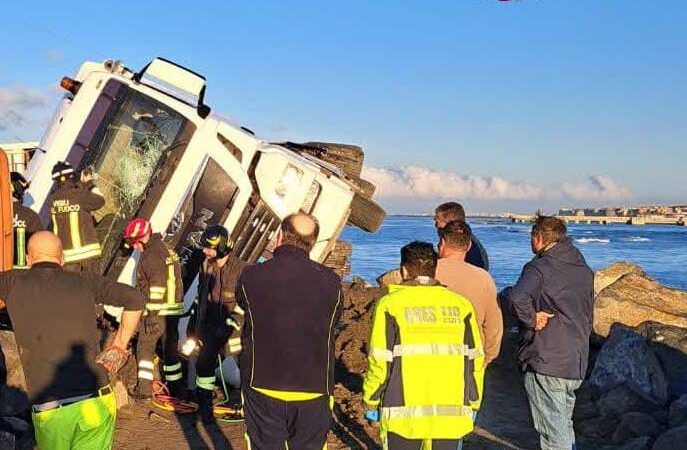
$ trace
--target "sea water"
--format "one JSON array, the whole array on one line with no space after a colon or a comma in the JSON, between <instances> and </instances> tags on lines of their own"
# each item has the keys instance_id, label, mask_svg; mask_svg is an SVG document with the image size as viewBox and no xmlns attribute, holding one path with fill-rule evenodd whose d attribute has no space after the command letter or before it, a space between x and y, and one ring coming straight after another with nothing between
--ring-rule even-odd
<instances>
[{"instance_id":1,"label":"sea water","mask_svg":"<svg viewBox=\"0 0 687 450\"><path fill-rule=\"evenodd\" d=\"M687 227L669 226L596 225L569 224L568 229L574 245L581 250L589 265L595 270L604 268L615 262L626 261L640 265L648 275L667 286L687 290ZM377 233L367 233L357 228L347 227L341 238L353 242L352 268L351 273L374 283L375 278L388 270L398 267L401 247L414 240L419 240L434 243L438 241L432 217L400 216L389 216ZM514 284L522 270L523 265L532 258L529 235L530 224L513 224L507 219L469 219L473 232L482 242L488 253L491 273L499 289Z\"/></svg>"}]
</instances>

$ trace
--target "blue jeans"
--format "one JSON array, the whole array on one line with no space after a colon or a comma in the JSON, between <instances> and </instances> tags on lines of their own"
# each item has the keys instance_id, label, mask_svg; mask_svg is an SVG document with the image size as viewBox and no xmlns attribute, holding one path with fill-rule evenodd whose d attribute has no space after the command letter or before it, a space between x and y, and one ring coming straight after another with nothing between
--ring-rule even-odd
<instances>
[{"instance_id":1,"label":"blue jeans","mask_svg":"<svg viewBox=\"0 0 687 450\"><path fill-rule=\"evenodd\" d=\"M535 429L539 433L541 450L569 450L574 448L575 440L572 417L576 397L574 392L582 385L582 380L572 380L548 376L531 372L526 372L524 381Z\"/></svg>"}]
</instances>

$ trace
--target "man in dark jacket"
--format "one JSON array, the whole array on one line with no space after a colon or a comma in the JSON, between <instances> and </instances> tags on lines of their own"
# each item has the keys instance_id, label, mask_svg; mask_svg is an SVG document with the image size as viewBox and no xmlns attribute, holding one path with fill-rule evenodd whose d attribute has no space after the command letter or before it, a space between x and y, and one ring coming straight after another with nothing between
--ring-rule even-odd
<instances>
[{"instance_id":1,"label":"man in dark jacket","mask_svg":"<svg viewBox=\"0 0 687 450\"><path fill-rule=\"evenodd\" d=\"M245 269L239 280L236 292L237 303L247 312L242 337L243 350L240 361L245 414L249 447L258 450L285 448L304 450L323 448L330 425L331 413L329 406L334 387L334 330L339 318L341 307L340 278L328 268L309 259L309 253L318 238L319 226L312 216L301 213L286 217L282 223L274 256L271 260Z\"/></svg>"},{"instance_id":2,"label":"man in dark jacket","mask_svg":"<svg viewBox=\"0 0 687 450\"><path fill-rule=\"evenodd\" d=\"M538 218L532 228L531 243L535 258L526 265L517 283L508 294L513 311L526 329L518 354L519 363L525 372L525 385L535 428L540 435L541 450L567 450L572 449L575 441L572 418L575 401L575 390L579 388L586 373L593 316L593 284L594 276L581 253L570 243L564 222L556 218L543 216Z\"/></svg>"},{"instance_id":3,"label":"man in dark jacket","mask_svg":"<svg viewBox=\"0 0 687 450\"><path fill-rule=\"evenodd\" d=\"M464 208L461 204L454 202L448 202L440 205L435 209L435 226L438 231L444 228L447 223L454 221L458 221L466 223L466 216ZM489 272L489 262L486 250L478 238L471 232L471 245L465 259L466 262Z\"/></svg>"},{"instance_id":4,"label":"man in dark jacket","mask_svg":"<svg viewBox=\"0 0 687 450\"><path fill-rule=\"evenodd\" d=\"M91 176L84 173L80 179L76 179L73 167L69 162L58 162L53 168L52 178L57 181L57 189L49 196L47 201L50 208L52 230L61 239L64 249L65 269L79 273L100 273L100 262L101 250L91 213L105 206L105 200L102 194L92 181Z\"/></svg>"}]
</instances>

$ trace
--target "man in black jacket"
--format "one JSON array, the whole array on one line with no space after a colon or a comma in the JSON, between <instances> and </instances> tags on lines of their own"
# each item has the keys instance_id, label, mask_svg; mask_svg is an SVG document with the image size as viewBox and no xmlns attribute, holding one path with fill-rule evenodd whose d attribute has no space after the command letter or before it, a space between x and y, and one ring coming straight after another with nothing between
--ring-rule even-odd
<instances>
[{"instance_id":1,"label":"man in black jacket","mask_svg":"<svg viewBox=\"0 0 687 450\"><path fill-rule=\"evenodd\" d=\"M31 268L0 273L0 310L6 306L12 321L27 385L37 443L41 449L109 449L112 445L115 427L116 405L106 370L116 372L127 359L127 345L139 322L144 304L144 297L132 287L95 275L79 275L64 271L61 241L50 232L42 231L34 234L28 243L28 261ZM95 303L105 303L124 308L119 330L105 352L99 353L99 338L94 311Z\"/></svg>"},{"instance_id":2,"label":"man in black jacket","mask_svg":"<svg viewBox=\"0 0 687 450\"><path fill-rule=\"evenodd\" d=\"M593 287L594 275L582 255L570 242L566 235L566 226L560 219L542 216L538 218L532 228L531 243L535 258L526 265L517 283L507 295L514 313L524 325L526 330L518 352L519 363L525 372L525 385L535 428L540 435L541 450L567 450L572 449L575 441L572 418L575 401L575 390L579 388L586 373L593 316Z\"/></svg>"},{"instance_id":3,"label":"man in black jacket","mask_svg":"<svg viewBox=\"0 0 687 450\"><path fill-rule=\"evenodd\" d=\"M286 217L282 223L274 256L271 260L245 269L239 280L236 292L237 303L245 310L246 320L242 335L243 350L240 361L247 433L250 448L258 450L285 448L304 450L323 448L330 425L331 413L329 406L334 387L334 332L341 310L341 280L333 271L309 259L309 253L317 240L319 229L317 222L309 215L300 213Z\"/></svg>"}]
</instances>

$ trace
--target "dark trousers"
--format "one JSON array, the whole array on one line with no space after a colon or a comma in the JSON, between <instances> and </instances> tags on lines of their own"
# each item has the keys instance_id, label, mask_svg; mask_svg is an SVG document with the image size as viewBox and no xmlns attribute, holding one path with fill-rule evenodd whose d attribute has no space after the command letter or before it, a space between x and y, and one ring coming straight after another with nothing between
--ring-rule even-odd
<instances>
[{"instance_id":1,"label":"dark trousers","mask_svg":"<svg viewBox=\"0 0 687 450\"><path fill-rule=\"evenodd\" d=\"M197 376L196 383L197 387L208 390L214 390L215 374L216 370L219 364L218 357L222 352L229 336L228 328L223 324L205 324L199 329L198 338L202 344L196 360L196 370Z\"/></svg>"},{"instance_id":2,"label":"dark trousers","mask_svg":"<svg viewBox=\"0 0 687 450\"><path fill-rule=\"evenodd\" d=\"M179 357L178 348L178 328L179 318L175 316L162 316L152 310L143 318L137 346L139 388L144 390L152 386L154 366L153 361L158 343L161 344L164 378L168 382L181 380L182 376L182 368Z\"/></svg>"},{"instance_id":3,"label":"dark trousers","mask_svg":"<svg viewBox=\"0 0 687 450\"><path fill-rule=\"evenodd\" d=\"M321 450L326 443L327 435L331 425L331 411L329 405L329 397L325 395L312 400L287 402L263 394L249 387L243 387L245 421L247 429L247 437L250 443L249 448L257 450L269 450L285 448L303 450Z\"/></svg>"},{"instance_id":4,"label":"dark trousers","mask_svg":"<svg viewBox=\"0 0 687 450\"><path fill-rule=\"evenodd\" d=\"M84 260L64 264L64 269L68 271L77 273L82 274L91 274L100 275L100 258L92 258Z\"/></svg>"},{"instance_id":5,"label":"dark trousers","mask_svg":"<svg viewBox=\"0 0 687 450\"><path fill-rule=\"evenodd\" d=\"M422 450L423 446L423 440L415 440L407 439L393 433L388 433L387 437L388 447L389 450ZM431 442L431 450L454 450L458 449L461 441L460 439L433 439Z\"/></svg>"}]
</instances>

